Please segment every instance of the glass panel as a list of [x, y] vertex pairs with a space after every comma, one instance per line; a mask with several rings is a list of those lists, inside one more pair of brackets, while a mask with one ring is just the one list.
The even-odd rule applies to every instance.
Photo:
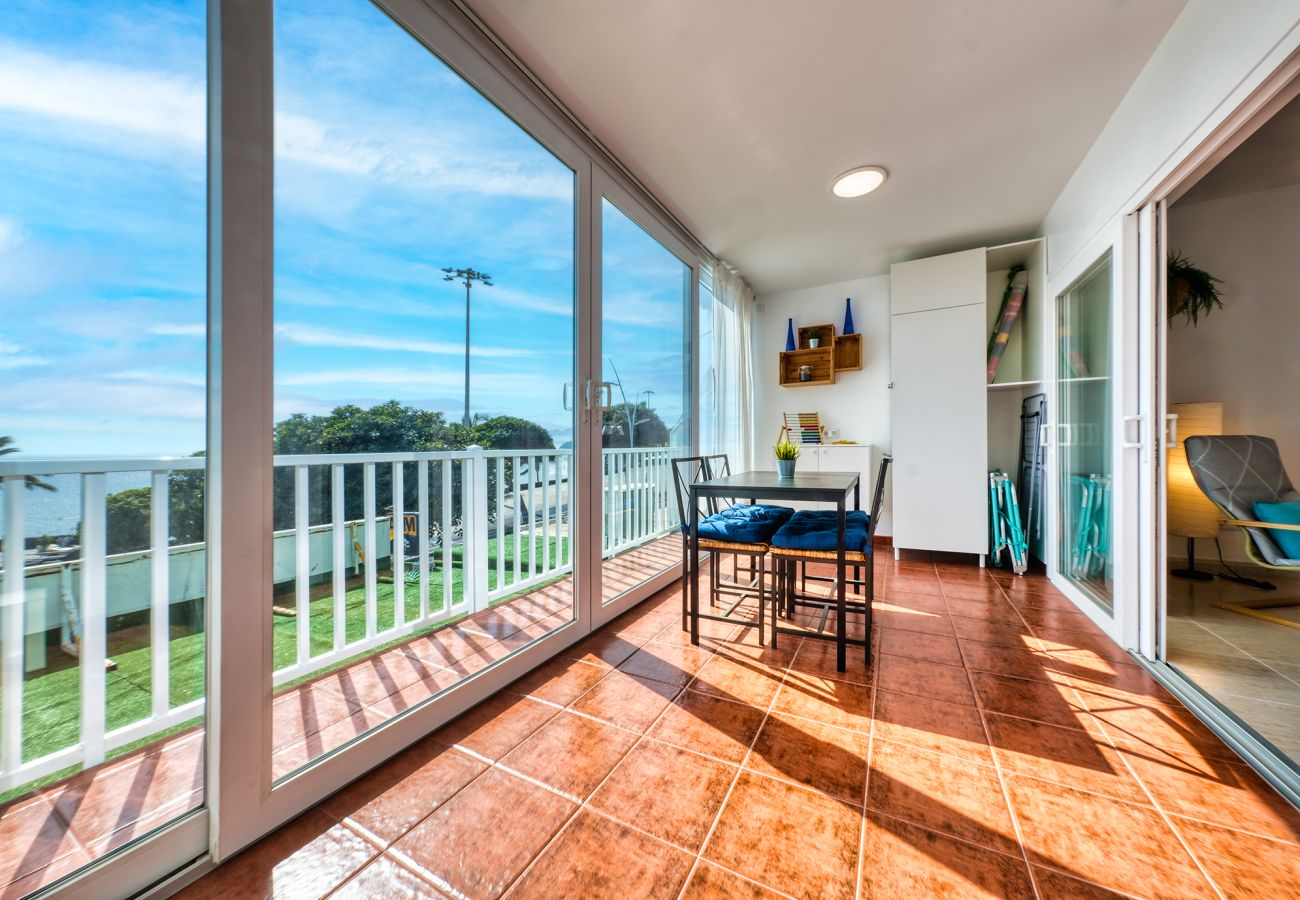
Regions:
[[273, 775], [280, 778], [574, 619], [569, 481], [572, 455], [575, 306], [575, 174], [418, 42], [365, 0], [282, 0], [276, 4], [275, 367], [276, 458], [274, 628]]
[[1058, 455], [1061, 520], [1059, 554], [1061, 572], [1110, 614], [1113, 608], [1113, 561], [1111, 550], [1112, 419], [1111, 408], [1111, 334], [1112, 260], [1109, 252], [1058, 298]]
[[5, 824], [0, 855], [0, 895], [35, 891], [203, 804], [205, 633], [204, 455], [206, 435], [206, 18], [202, 0], [125, 7], [114, 2], [56, 3], [11, 0], [0, 16], [0, 407], [4, 602], [0, 609], [0, 817]]
[[678, 519], [670, 461], [691, 448], [689, 372], [691, 283], [692, 270], [607, 199], [602, 199], [602, 320], [603, 380], [612, 384], [612, 395], [604, 415], [602, 438], [603, 602], [608, 602], [681, 560], [677, 531]]

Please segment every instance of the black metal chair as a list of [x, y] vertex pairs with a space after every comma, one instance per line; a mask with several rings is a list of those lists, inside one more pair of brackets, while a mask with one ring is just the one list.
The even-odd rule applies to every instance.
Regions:
[[[823, 597], [808, 594], [805, 583], [800, 591], [795, 567], [809, 563], [838, 562], [838, 550], [804, 549], [780, 546], [782, 532], [778, 531], [770, 547], [776, 579], [774, 619], [771, 647], [776, 648], [778, 631], [775, 618], [778, 613], [791, 620], [799, 608], [813, 607], [821, 611], [821, 616], [811, 636], [822, 638], [831, 638], [825, 631], [826, 623], [835, 604], [839, 575], [815, 578], [831, 582], [831, 596]], [[865, 577], [845, 577], [845, 586], [859, 588], [855, 593], [864, 599], [857, 600], [846, 597], [845, 610], [864, 615], [864, 636], [862, 640], [848, 639], [847, 643], [865, 646], [866, 659], [869, 665], [874, 587], [874, 537], [883, 503], [885, 480], [892, 457], [885, 456], [881, 459], [866, 524], [865, 545], [859, 550], [846, 550], [844, 557], [846, 568], [853, 566], [855, 572], [865, 569]], [[834, 512], [824, 516], [831, 531], [838, 530]], [[795, 514], [807, 521], [812, 517], [822, 515], [822, 511], [808, 511]], [[814, 576], [805, 576], [804, 581], [813, 580]]]
[[[710, 552], [714, 558], [709, 568], [709, 596], [711, 608], [716, 608], [720, 597], [733, 597], [734, 601], [719, 615], [700, 613], [702, 618], [759, 628], [760, 644], [765, 642], [765, 606], [773, 600], [768, 584], [766, 561], [769, 545], [767, 541], [731, 541], [701, 534], [699, 541], [700, 549]], [[699, 480], [707, 480], [730, 473], [725, 457], [678, 457], [671, 461], [683, 539], [682, 605], [683, 629], [689, 629], [690, 529], [695, 510], [690, 509], [690, 485]], [[725, 517], [730, 506], [715, 498], [706, 498], [705, 505], [706, 518], [699, 526], [703, 529]], [[752, 596], [758, 602], [758, 619], [756, 623], [731, 617], [736, 609]], [[733, 564], [733, 579], [723, 579], [721, 562], [724, 557], [731, 557]], [[741, 559], [747, 561], [744, 569], [745, 581], [741, 580]], [[772, 525], [770, 531], [775, 531], [778, 523]]]

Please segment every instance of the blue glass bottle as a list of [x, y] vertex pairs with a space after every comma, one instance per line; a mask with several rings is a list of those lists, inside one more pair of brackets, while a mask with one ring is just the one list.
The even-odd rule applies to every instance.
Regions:
[[850, 335], [855, 333], [851, 305], [851, 298], [846, 298], [846, 307], [844, 323], [843, 334]]
[[788, 326], [786, 346], [786, 352], [792, 352], [797, 349], [793, 326], [793, 321], [791, 317], [788, 321]]

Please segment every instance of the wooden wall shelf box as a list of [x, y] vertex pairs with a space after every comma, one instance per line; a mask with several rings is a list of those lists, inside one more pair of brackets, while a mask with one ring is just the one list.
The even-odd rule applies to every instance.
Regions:
[[[834, 324], [825, 324], [800, 327], [797, 331], [798, 350], [784, 351], [779, 354], [779, 384], [785, 387], [795, 387], [835, 384], [837, 372], [861, 370], [862, 366], [862, 343], [860, 334], [836, 335]], [[805, 365], [812, 365], [812, 378], [806, 382], [799, 379], [799, 368]], [[810, 347], [810, 334], [816, 330], [820, 335], [819, 347]]]

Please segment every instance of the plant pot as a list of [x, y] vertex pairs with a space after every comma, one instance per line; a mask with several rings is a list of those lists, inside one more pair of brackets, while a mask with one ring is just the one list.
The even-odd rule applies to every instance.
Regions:
[[815, 349], [819, 348], [820, 342], [820, 338], [809, 338], [809, 346], [811, 349]]
[[793, 478], [795, 473], [795, 467], [797, 460], [792, 459], [788, 460], [779, 459], [776, 461], [779, 478], [786, 479]]

